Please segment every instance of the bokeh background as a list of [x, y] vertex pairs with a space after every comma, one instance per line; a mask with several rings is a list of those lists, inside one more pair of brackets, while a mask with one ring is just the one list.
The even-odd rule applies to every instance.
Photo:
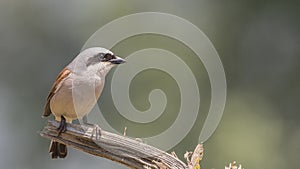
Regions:
[[[64, 160], [52, 160], [48, 154], [49, 140], [40, 137], [38, 133], [46, 123], [46, 119], [41, 118], [45, 99], [58, 72], [76, 56], [87, 39], [102, 26], [115, 19], [130, 14], [140, 12], [163, 12], [173, 14], [186, 19], [200, 28], [212, 42], [218, 52], [223, 63], [227, 79], [228, 91], [226, 107], [220, 124], [213, 136], [205, 144], [205, 153], [201, 168], [222, 168], [232, 160], [236, 160], [246, 168], [263, 168], [268, 169], [291, 168], [299, 168], [300, 148], [300, 116], [299, 111], [300, 89], [300, 3], [296, 1], [267, 1], [251, 0], [242, 1], [238, 0], [226, 1], [215, 0], [209, 1], [199, 0], [179, 1], [181, 0], [149, 1], [132, 0], [128, 1], [118, 0], [81, 1], [13, 0], [0, 0], [0, 49], [1, 53], [0, 72], [0, 130], [1, 134], [0, 145], [0, 169], [15, 169], [62, 168], [66, 169], [95, 168], [103, 168], [120, 169], [125, 167], [105, 159], [99, 158], [71, 149], [68, 157]], [[148, 108], [147, 95], [153, 88], [160, 88], [175, 99], [170, 101], [166, 110], [166, 114], [162, 117], [165, 123], [149, 124], [135, 128], [133, 124], [128, 121], [120, 119], [115, 120], [111, 114], [105, 114], [106, 118], [110, 119], [112, 126], [121, 132], [124, 126], [129, 126], [128, 135], [143, 137], [143, 133], [154, 134], [161, 129], [166, 129], [176, 117], [176, 112], [180, 99], [174, 79], [156, 70], [150, 70], [142, 73], [133, 80], [131, 94], [133, 104], [139, 109], [143, 110]], [[209, 104], [209, 86], [207, 74], [201, 62], [193, 57], [193, 53], [185, 46], [179, 42], [171, 38], [154, 35], [130, 37], [113, 48], [114, 52], [125, 57], [136, 50], [149, 47], [155, 47], [167, 49], [177, 54], [190, 65], [195, 74], [204, 75], [196, 81], [200, 84], [201, 100], [201, 111], [205, 112]], [[185, 150], [192, 150], [196, 145], [205, 113], [197, 118], [197, 123], [185, 139], [173, 149], [181, 159]], [[112, 71], [108, 77], [108, 82], [98, 104], [103, 107], [103, 112], [110, 111], [113, 105], [109, 93], [110, 82]]]

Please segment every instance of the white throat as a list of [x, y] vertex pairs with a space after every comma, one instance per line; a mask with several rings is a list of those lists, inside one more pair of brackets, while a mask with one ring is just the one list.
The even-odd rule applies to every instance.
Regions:
[[114, 65], [108, 62], [102, 62], [92, 65], [88, 66], [86, 72], [87, 70], [87, 73], [91, 75], [96, 74], [101, 77], [105, 77], [108, 72], [110, 71], [113, 66], [114, 68]]

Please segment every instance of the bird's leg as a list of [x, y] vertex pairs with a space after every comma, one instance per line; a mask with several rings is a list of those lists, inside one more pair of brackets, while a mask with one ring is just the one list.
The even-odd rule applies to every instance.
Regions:
[[93, 127], [93, 124], [89, 123], [88, 122], [87, 115], [86, 115], [82, 117], [82, 122], [87, 125], [92, 125]]
[[67, 131], [66, 130], [67, 123], [66, 125], [66, 120], [63, 115], [62, 117], [61, 115], [61, 119], [59, 127], [57, 128], [58, 132], [58, 136], [63, 132]]
[[90, 123], [88, 122], [87, 115], [86, 115], [82, 117], [82, 120], [83, 124], [95, 127], [96, 125], [92, 123]]

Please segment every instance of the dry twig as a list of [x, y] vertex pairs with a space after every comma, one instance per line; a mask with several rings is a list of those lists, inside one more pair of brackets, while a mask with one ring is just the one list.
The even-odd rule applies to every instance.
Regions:
[[145, 168], [154, 169], [193, 169], [189, 167], [193, 167], [194, 168], [202, 158], [203, 152], [203, 146], [197, 146], [192, 156], [191, 161], [191, 165], [187, 165], [176, 157], [168, 153], [146, 144], [130, 138], [105, 131], [101, 130], [101, 135], [98, 139], [94, 134], [96, 129], [92, 126], [73, 124], [67, 124], [67, 131], [59, 136], [57, 136], [57, 128], [59, 125], [58, 121], [48, 121], [47, 126], [42, 130], [40, 134], [44, 137], [49, 139], [53, 139], [57, 141], [65, 144], [69, 146], [93, 155], [106, 158], [126, 165], [131, 168], [140, 169], [147, 169]]

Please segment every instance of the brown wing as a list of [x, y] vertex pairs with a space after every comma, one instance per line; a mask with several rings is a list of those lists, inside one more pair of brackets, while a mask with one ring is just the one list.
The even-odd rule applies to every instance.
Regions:
[[61, 71], [56, 79], [56, 80], [50, 91], [49, 95], [48, 95], [45, 107], [45, 111], [44, 112], [43, 117], [47, 117], [48, 116], [52, 113], [50, 107], [50, 103], [51, 99], [57, 90], [60, 86], [61, 82], [72, 72], [68, 69], [66, 68]]

